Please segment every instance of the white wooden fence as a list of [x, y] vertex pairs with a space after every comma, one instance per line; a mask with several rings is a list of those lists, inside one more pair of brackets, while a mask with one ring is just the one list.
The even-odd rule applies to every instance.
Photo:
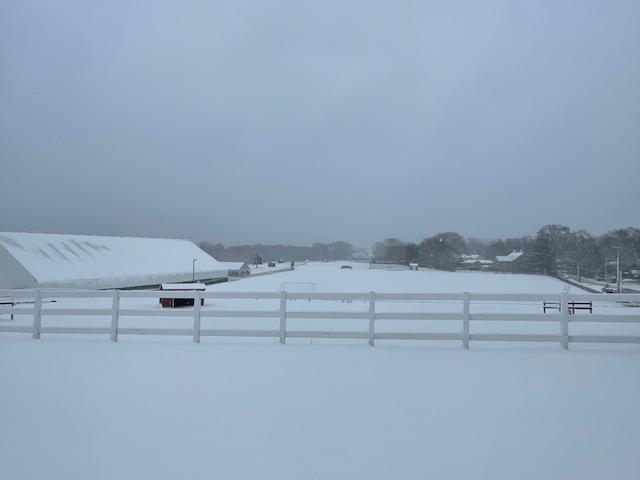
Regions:
[[[279, 292], [275, 293], [251, 292], [116, 290], [0, 290], [0, 297], [11, 299], [16, 305], [0, 306], [0, 314], [33, 315], [33, 324], [25, 326], [0, 323], [0, 332], [31, 333], [36, 340], [43, 334], [106, 334], [115, 342], [120, 335], [189, 335], [198, 343], [202, 336], [269, 337], [278, 338], [283, 345], [287, 338], [313, 338], [364, 339], [373, 347], [376, 340], [439, 340], [460, 341], [466, 349], [472, 341], [558, 342], [564, 349], [568, 349], [570, 343], [629, 343], [640, 344], [640, 335], [570, 335], [569, 325], [573, 323], [640, 323], [640, 308], [637, 314], [569, 314], [568, 302], [598, 301], [633, 306], [640, 306], [640, 294], [485, 294], [463, 293], [351, 293]], [[471, 333], [470, 324], [475, 321], [524, 322], [554, 322], [558, 325], [557, 334], [519, 333]], [[440, 320], [461, 322], [461, 331], [426, 333], [376, 330], [376, 320], [402, 320], [421, 321]], [[324, 330], [293, 330], [287, 328], [287, 319], [359, 319], [368, 321], [368, 329], [360, 331]], [[376, 312], [376, 302], [412, 302], [416, 301], [438, 301], [459, 302], [459, 312]], [[240, 329], [208, 329], [200, 327], [202, 318], [236, 318], [243, 319], [266, 318], [279, 319], [279, 329], [252, 330]], [[200, 301], [202, 299], [230, 299], [279, 300], [279, 310], [218, 310], [202, 309]], [[119, 321], [123, 317], [185, 317], [193, 319], [193, 328], [122, 328]], [[172, 309], [134, 309], [121, 307], [121, 298], [195, 298], [194, 307]], [[286, 303], [291, 300], [361, 301], [369, 307], [360, 311], [291, 310]], [[474, 302], [539, 302], [540, 313], [473, 313]], [[46, 316], [110, 316], [110, 326], [100, 327], [43, 326], [41, 319]], [[49, 308], [48, 298], [111, 298], [111, 308]], [[558, 301], [561, 309], [559, 314], [542, 314], [543, 301]]]

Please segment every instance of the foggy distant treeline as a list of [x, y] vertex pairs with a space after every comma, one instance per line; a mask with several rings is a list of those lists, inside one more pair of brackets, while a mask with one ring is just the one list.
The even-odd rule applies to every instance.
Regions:
[[232, 246], [226, 247], [222, 244], [216, 244], [204, 241], [199, 243], [200, 248], [216, 259], [222, 261], [246, 262], [251, 263], [256, 256], [260, 256], [264, 262], [282, 260], [287, 262], [292, 260], [296, 261], [311, 260], [341, 260], [353, 258], [354, 248], [351, 244], [341, 241], [329, 243], [315, 243], [311, 246], [277, 245], [265, 245], [261, 244]]
[[[582, 276], [602, 276], [605, 272], [605, 262], [614, 262], [618, 251], [614, 247], [620, 247], [620, 262], [623, 270], [640, 269], [640, 228], [632, 227], [616, 229], [599, 236], [594, 236], [585, 230], [572, 231], [568, 226], [552, 224], [542, 227], [534, 236], [530, 236], [483, 241], [472, 238], [467, 239], [455, 232], [445, 232], [429, 237], [418, 243], [404, 242], [396, 238], [388, 238], [374, 245], [373, 256], [375, 261], [401, 263], [417, 262], [421, 265], [438, 269], [453, 270], [459, 266], [462, 254], [479, 254], [482, 258], [495, 261], [497, 256], [507, 255], [513, 251], [523, 251], [524, 255], [519, 261], [519, 271], [553, 274], [562, 273], [577, 274], [579, 269]], [[612, 273], [612, 267], [609, 263], [608, 274]]]
[[[495, 261], [497, 256], [505, 256], [514, 251], [521, 251], [525, 254], [518, 261], [517, 271], [535, 273], [557, 274], [562, 273], [577, 275], [579, 269], [582, 276], [595, 277], [605, 275], [605, 262], [609, 262], [607, 274], [614, 274], [617, 251], [614, 247], [620, 247], [620, 261], [622, 270], [626, 271], [640, 269], [640, 228], [632, 227], [616, 229], [596, 237], [585, 230], [575, 230], [563, 225], [551, 224], [543, 227], [534, 235], [521, 237], [490, 240], [467, 238], [456, 232], [445, 232], [426, 238], [418, 243], [406, 242], [393, 237], [374, 244], [371, 254], [373, 261], [406, 264], [414, 262], [426, 267], [447, 270], [453, 270], [460, 267], [463, 254], [477, 254], [484, 259]], [[229, 246], [204, 241], [198, 244], [204, 251], [220, 261], [252, 262], [258, 255], [265, 261], [342, 260], [354, 258], [355, 249], [351, 244], [341, 241], [329, 243], [315, 243], [310, 246], [280, 245], [266, 245], [262, 244]]]

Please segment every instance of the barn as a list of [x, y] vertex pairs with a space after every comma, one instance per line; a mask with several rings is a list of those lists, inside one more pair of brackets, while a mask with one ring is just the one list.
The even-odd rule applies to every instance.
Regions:
[[226, 281], [228, 277], [227, 269], [189, 240], [33, 233], [0, 232], [0, 288], [77, 288], [94, 289], [158, 287], [161, 283], [177, 283], [197, 281], [207, 283]]
[[503, 272], [514, 273], [521, 273], [525, 271], [526, 263], [526, 257], [523, 251], [513, 251], [509, 254], [504, 256], [496, 256], [496, 260], [495, 265], [496, 270]]

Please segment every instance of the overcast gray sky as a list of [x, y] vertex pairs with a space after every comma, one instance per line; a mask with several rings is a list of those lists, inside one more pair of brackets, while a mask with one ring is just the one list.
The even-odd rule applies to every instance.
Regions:
[[176, 1], [172, 2], [0, 1], [0, 230], [180, 237], [232, 243], [272, 242], [305, 243], [343, 239], [363, 246], [389, 235], [413, 241], [446, 229], [483, 238], [533, 233], [545, 223], [562, 223], [599, 233], [617, 226], [640, 225], [640, 3], [636, 1], [347, 1]]

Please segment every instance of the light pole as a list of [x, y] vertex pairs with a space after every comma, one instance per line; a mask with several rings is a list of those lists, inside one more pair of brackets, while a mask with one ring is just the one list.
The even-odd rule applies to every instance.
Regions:
[[621, 293], [621, 282], [620, 261], [620, 249], [624, 247], [613, 247], [611, 248], [616, 249], [617, 253], [617, 263], [616, 261], [617, 269], [617, 273], [616, 277], [617, 283], [617, 293]]
[[195, 264], [197, 260], [198, 259], [193, 259], [192, 262], [192, 282], [195, 283]]
[[581, 281], [581, 252], [579, 249], [575, 251], [576, 259], [576, 268], [577, 280], [579, 284]]

